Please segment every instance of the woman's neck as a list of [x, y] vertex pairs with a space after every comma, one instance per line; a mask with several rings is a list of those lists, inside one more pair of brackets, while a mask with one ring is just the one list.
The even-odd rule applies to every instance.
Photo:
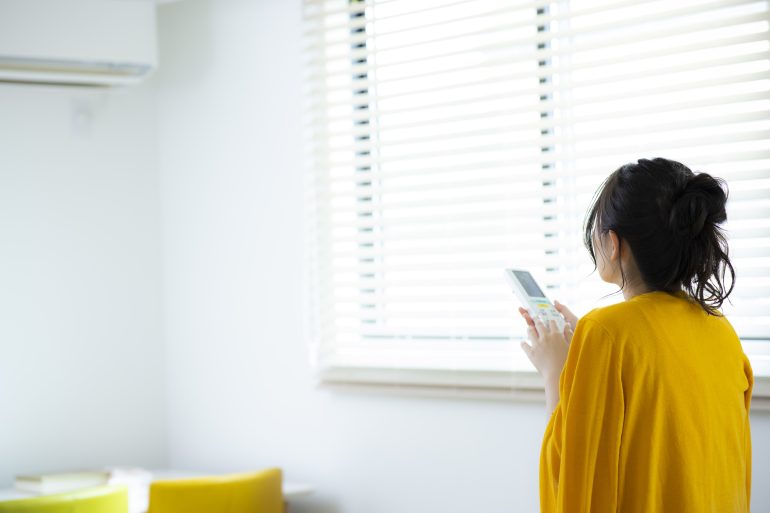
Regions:
[[622, 263], [619, 262], [618, 268], [616, 272], [616, 280], [620, 282], [616, 284], [622, 288], [623, 296], [626, 301], [645, 293], [653, 291], [644, 281], [637, 265], [632, 251], [628, 247], [628, 250], [622, 253]]
[[648, 286], [639, 280], [640, 281], [627, 282], [622, 290], [625, 301], [642, 294], [647, 293], [652, 291]]

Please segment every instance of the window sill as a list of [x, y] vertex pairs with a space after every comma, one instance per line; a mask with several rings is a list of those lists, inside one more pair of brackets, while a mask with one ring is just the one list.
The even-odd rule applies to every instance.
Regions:
[[319, 372], [319, 386], [326, 389], [359, 392], [392, 394], [421, 397], [537, 402], [545, 402], [543, 379], [534, 371], [520, 371], [509, 373], [500, 373], [492, 371], [452, 371], [417, 369], [399, 369], [348, 367], [331, 367]]
[[[404, 368], [348, 365], [328, 365], [318, 372], [319, 385], [324, 388], [357, 392], [393, 394], [424, 397], [534, 402], [544, 402], [544, 386], [542, 378], [533, 370], [467, 370]], [[751, 360], [755, 375], [755, 381], [752, 403], [752, 411], [770, 411], [770, 342], [745, 342], [744, 347]]]

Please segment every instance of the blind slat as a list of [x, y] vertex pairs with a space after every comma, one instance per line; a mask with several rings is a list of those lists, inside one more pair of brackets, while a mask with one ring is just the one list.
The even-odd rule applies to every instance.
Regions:
[[[466, 171], [471, 168], [478, 170], [485, 169], [504, 168], [515, 169], [523, 175], [531, 169], [533, 165], [555, 164], [559, 158], [567, 157], [566, 152], [550, 153], [535, 157], [479, 159], [470, 164], [460, 164], [437, 166], [433, 167], [423, 166], [390, 170], [376, 170], [329, 177], [319, 181], [335, 183], [347, 183], [365, 180], [374, 180], [408, 176], [413, 177]], [[713, 165], [719, 163], [764, 160], [770, 157], [770, 150], [759, 150], [757, 151], [727, 152], [716, 152], [712, 155], [708, 155], [707, 161]], [[563, 171], [558, 169], [549, 175], [552, 179], [594, 175], [604, 172], [593, 167], [589, 168], [581, 168], [580, 172]], [[582, 157], [603, 157], [627, 154], [627, 150], [618, 152], [613, 150], [597, 151], [582, 153]], [[678, 145], [669, 144], [667, 145], [656, 145], [650, 148], [639, 147], [635, 148], [637, 154], [647, 151], [658, 151], [662, 147], [674, 148]], [[749, 141], [761, 139], [753, 133], [745, 134], [745, 139], [733, 139], [739, 141]]]
[[[703, 31], [733, 25], [739, 25], [764, 21], [763, 13], [713, 19], [689, 24], [687, 28], [692, 32]], [[498, 43], [476, 46], [473, 50], [490, 52], [502, 48], [511, 48], [519, 45], [536, 48], [538, 44], [548, 44], [554, 36], [539, 34], [531, 37], [514, 38]], [[653, 36], [660, 38], [673, 36], [682, 33], [682, 26], [667, 29], [658, 29], [651, 34], [647, 33], [638, 34], [631, 32], [613, 37], [613, 43], [617, 46], [647, 41]], [[378, 50], [353, 50], [335, 59], [325, 56], [315, 55], [306, 63], [309, 69], [325, 66], [337, 60], [348, 62], [366, 59]], [[469, 50], [466, 48], [462, 50], [453, 50], [435, 53], [425, 56], [399, 60], [398, 65], [423, 63], [438, 58], [455, 57]], [[605, 42], [573, 45], [569, 53], [554, 53], [548, 50], [541, 51], [542, 56], [546, 58], [559, 55], [567, 55], [599, 49]], [[356, 64], [351, 66], [347, 72], [351, 75], [364, 75], [380, 67], [373, 64]], [[310, 74], [309, 80], [323, 80], [342, 75], [341, 71], [332, 73], [322, 71]], [[456, 38], [458, 34], [451, 34], [422, 43], [438, 43]], [[579, 36], [579, 32], [563, 32], [558, 37], [565, 38]], [[467, 35], [486, 34], [490, 31], [489, 27]], [[616, 22], [607, 23], [605, 28], [615, 29], [620, 28]], [[500, 25], [496, 30], [508, 30], [510, 25]], [[735, 6], [746, 2], [741, 0], [737, 0], [730, 3]], [[533, 60], [538, 59], [536, 53]]]
[[[706, 107], [712, 108], [764, 101], [768, 101], [768, 91], [760, 91], [751, 93], [720, 95], [714, 95], [702, 98], [671, 102], [661, 102], [652, 107], [641, 108], [634, 106], [602, 113], [602, 120], [620, 119], [630, 117], [655, 114], [659, 112], [676, 113]], [[447, 124], [483, 120], [488, 120], [493, 123], [500, 117], [509, 117], [532, 111], [532, 106], [521, 108], [507, 108], [489, 109], [459, 116], [429, 117], [421, 117], [408, 123], [390, 123], [380, 128], [387, 133], [420, 128], [427, 130]], [[313, 138], [324, 137], [325, 144], [314, 144], [314, 140], [305, 141], [308, 147], [332, 147], [331, 139], [347, 136], [352, 138], [369, 135], [372, 131], [370, 126], [352, 125], [347, 128], [336, 127], [332, 130], [326, 126], [317, 126]], [[530, 124], [530, 126], [539, 130], [552, 129], [563, 124], [561, 119], [548, 118]], [[544, 111], [558, 111], [574, 106], [569, 102], [549, 101], [543, 102]], [[597, 118], [593, 115], [573, 115], [569, 119], [574, 124], [587, 123]]]
[[[410, 185], [393, 184], [389, 181], [374, 181], [364, 187], [360, 185], [351, 184], [347, 187], [333, 190], [319, 190], [313, 195], [325, 205], [336, 200], [351, 199], [356, 199], [360, 196], [394, 195], [410, 193], [427, 192], [435, 193], [443, 191], [463, 190], [496, 186], [508, 186], [521, 184], [521, 178], [509, 169], [503, 169], [503, 172], [486, 177], [447, 181], [440, 179], [426, 183]], [[541, 187], [539, 192], [550, 197], [556, 196], [567, 193], [582, 193], [593, 192], [598, 188], [598, 182], [572, 187], [563, 186]], [[770, 179], [770, 167], [753, 167], [746, 169], [740, 169], [733, 171], [734, 178], [744, 181], [757, 181]], [[547, 170], [534, 175], [542, 181], [554, 181], [554, 176]], [[526, 197], [534, 191], [520, 187], [511, 197]], [[730, 197], [731, 205], [743, 198], [743, 192], [739, 193], [733, 192]], [[751, 193], [756, 194], [758, 190], [765, 190], [763, 185], [757, 189], [752, 189]], [[556, 180], [564, 180], [563, 176]], [[311, 201], [310, 196], [306, 200]]]
[[[384, 147], [390, 150], [421, 143], [441, 142], [458, 144], [463, 139], [484, 136], [499, 136], [506, 133], [512, 138], [517, 133], [536, 133], [538, 129], [543, 130], [572, 122], [568, 119], [561, 119], [548, 123], [521, 122], [515, 125], [476, 130], [458, 133], [429, 135], [396, 141], [391, 140], [372, 142], [366, 140], [343, 147], [335, 146], [315, 149], [315, 155], [321, 157], [327, 152], [347, 152], [353, 155], [379, 149]], [[770, 109], [763, 109], [753, 112], [742, 112], [724, 115], [697, 117], [700, 128], [711, 126], [725, 126], [760, 121], [768, 121], [770, 117]], [[592, 141], [614, 139], [624, 136], [634, 136], [640, 128], [633, 126], [608, 127], [581, 136], [581, 141]], [[693, 119], [685, 119], [655, 124], [654, 129], [658, 135], [670, 132], [680, 132], [693, 129]], [[503, 147], [507, 148], [516, 145], [526, 146], [538, 143], [549, 146], [564, 143], [568, 137], [543, 136], [533, 139], [513, 142]], [[359, 162], [361, 158], [354, 158], [348, 162]], [[410, 154], [402, 158], [413, 158]], [[652, 129], [653, 125], [644, 128]], [[770, 91], [767, 95], [770, 101]]]
[[[421, 106], [400, 107], [388, 109], [372, 108], [361, 111], [347, 112], [343, 114], [316, 116], [312, 122], [331, 122], [343, 120], [350, 120], [354, 123], [387, 115], [402, 114], [409, 112], [417, 114], [422, 110], [460, 106], [475, 102], [511, 99], [513, 94], [509, 91], [499, 93], [481, 94], [461, 99], [453, 100], [429, 102]], [[655, 85], [639, 91], [634, 91], [633, 97], [638, 98], [669, 94], [684, 91], [696, 91], [700, 89], [705, 89], [770, 80], [770, 71], [759, 71], [732, 75], [720, 76], [686, 83]], [[555, 108], [564, 109], [571, 109], [619, 100], [628, 99], [628, 92], [617, 92], [591, 96], [580, 100], [562, 101], [546, 100], [537, 105], [544, 111], [549, 111]], [[548, 85], [540, 86], [517, 90], [513, 99], [532, 97], [549, 96], [561, 90], [560, 86]], [[586, 85], [600, 85], [601, 81], [583, 84]], [[532, 112], [534, 107], [528, 106], [524, 112]]]
[[[357, 89], [372, 89], [382, 85], [389, 85], [393, 83], [464, 71], [484, 71], [501, 67], [511, 67], [516, 63], [550, 59], [566, 55], [566, 51], [538, 49], [524, 55], [518, 53], [514, 56], [491, 59], [475, 65], [459, 65], [407, 74], [392, 78], [369, 77], [355, 81]], [[678, 54], [691, 53], [711, 49], [722, 49], [727, 46], [744, 45], [748, 43], [767, 41], [767, 34], [763, 32], [750, 33], [752, 34], [712, 39], [662, 48], [655, 48], [633, 54], [633, 59], [646, 60], [658, 57], [668, 57]], [[625, 63], [629, 60], [629, 55], [620, 55], [579, 64], [567, 63], [540, 67], [539, 70], [546, 71], [550, 74], [565, 73]], [[351, 80], [332, 86], [327, 84], [319, 88], [310, 89], [308, 93], [312, 97], [316, 95], [320, 97], [341, 92], [351, 95]], [[352, 73], [347, 69], [343, 72], [327, 76], [327, 82], [336, 77], [349, 77]], [[510, 46], [502, 44], [494, 49], [504, 50]]]
[[[488, 87], [499, 83], [510, 84], [513, 90], [523, 80], [534, 78], [532, 70], [514, 71], [510, 70], [516, 62], [510, 62], [510, 66], [499, 66], [505, 73], [501, 73], [491, 66], [485, 66], [495, 71], [494, 78], [486, 77], [477, 80], [468, 75], [466, 80], [443, 84], [434, 83], [428, 86], [412, 88], [398, 93], [383, 94], [371, 93], [327, 102], [320, 96], [316, 103], [323, 108], [346, 106], [357, 108], [375, 102], [383, 102], [406, 97], [464, 89], [483, 86]], [[744, 63], [768, 61], [768, 48], [757, 51], [732, 55], [718, 59], [712, 58], [705, 58], [698, 60], [690, 60], [685, 64], [680, 63], [651, 70], [645, 69], [633, 73], [621, 72], [614, 75], [572, 82], [572, 89], [589, 88], [597, 85], [661, 75], [706, 70]], [[574, 72], [581, 68], [543, 66], [537, 70], [544, 75]], [[383, 84], [356, 83], [357, 88], [376, 91]], [[332, 91], [326, 90], [327, 95]], [[475, 69], [469, 68], [469, 72]]]

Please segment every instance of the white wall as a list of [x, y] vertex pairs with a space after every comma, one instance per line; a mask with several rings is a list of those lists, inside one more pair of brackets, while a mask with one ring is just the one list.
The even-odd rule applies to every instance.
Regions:
[[0, 84], [0, 488], [10, 485], [13, 474], [120, 464], [161, 465], [165, 462], [164, 354], [161, 342], [159, 209], [154, 100], [151, 87], [112, 92]]
[[[159, 99], [161, 181], [162, 185], [166, 338], [168, 344], [169, 432], [170, 464], [180, 468], [225, 471], [276, 465], [284, 467], [290, 480], [308, 482], [319, 490], [313, 498], [293, 504], [294, 511], [361, 513], [399, 513], [536, 512], [538, 451], [544, 426], [543, 407], [525, 404], [423, 399], [325, 391], [314, 389], [302, 334], [300, 309], [301, 223], [301, 94], [300, 1], [190, 0], [161, 7], [161, 65]], [[754, 511], [770, 511], [770, 469], [770, 417], [758, 414], [754, 420], [755, 470]]]
[[[324, 513], [531, 512], [537, 509], [537, 458], [544, 421], [542, 407], [524, 404], [411, 398], [318, 390], [312, 382], [301, 324], [301, 84], [299, 1], [190, 0], [161, 7], [161, 73], [154, 85], [114, 91], [0, 85], [0, 487], [8, 486], [13, 474], [118, 464], [228, 471], [275, 465], [285, 468], [288, 479], [313, 484], [318, 493], [292, 504], [292, 510]], [[754, 416], [755, 470], [754, 511], [770, 511], [770, 418], [765, 414]], [[160, 131], [155, 131], [157, 91]]]

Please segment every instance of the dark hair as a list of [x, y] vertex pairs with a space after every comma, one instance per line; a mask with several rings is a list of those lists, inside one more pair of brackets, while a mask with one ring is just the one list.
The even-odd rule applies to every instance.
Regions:
[[[661, 158], [651, 160], [643, 159], [624, 165], [611, 174], [597, 192], [593, 205], [587, 213], [584, 228], [584, 242], [596, 267], [596, 258], [592, 236], [595, 230], [604, 235], [610, 230], [629, 245], [644, 282], [652, 291], [678, 292], [683, 290], [710, 314], [719, 315], [718, 309], [733, 290], [735, 273], [728, 256], [727, 241], [720, 225], [727, 219], [725, 207], [728, 195], [726, 182], [705, 173], [696, 174], [681, 163]], [[726, 290], [725, 275], [729, 270], [730, 286]], [[621, 267], [622, 289], [625, 285], [625, 276]]]

